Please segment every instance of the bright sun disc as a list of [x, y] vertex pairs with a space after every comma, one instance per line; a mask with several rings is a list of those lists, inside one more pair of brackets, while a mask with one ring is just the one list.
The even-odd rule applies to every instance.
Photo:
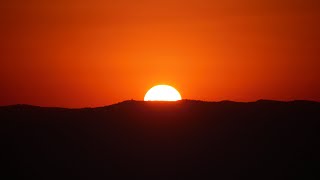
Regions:
[[181, 100], [181, 96], [179, 92], [174, 88], [170, 86], [166, 85], [159, 85], [152, 87], [146, 94], [143, 101], [176, 101]]

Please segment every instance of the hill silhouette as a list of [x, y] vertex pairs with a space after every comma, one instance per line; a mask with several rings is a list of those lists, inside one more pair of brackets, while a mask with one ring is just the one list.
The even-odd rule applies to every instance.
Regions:
[[182, 179], [190, 178], [195, 179], [215, 178], [220, 179], [280, 179], [296, 177], [303, 179], [317, 179], [316, 175], [319, 171], [319, 162], [316, 158], [320, 152], [316, 149], [319, 144], [319, 137], [320, 103], [308, 101], [296, 101], [286, 102], [262, 100], [255, 102], [244, 103], [227, 101], [217, 102], [207, 102], [186, 100], [175, 102], [150, 102], [128, 101], [105, 107], [76, 109], [56, 108], [51, 108], [23, 105], [19, 105], [0, 107], [0, 123], [2, 142], [2, 164], [6, 166], [0, 176], [15, 179], [59, 179], [63, 178], [94, 179]]

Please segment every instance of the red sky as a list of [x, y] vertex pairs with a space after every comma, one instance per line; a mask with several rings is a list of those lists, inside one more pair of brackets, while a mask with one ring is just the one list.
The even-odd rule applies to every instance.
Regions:
[[167, 84], [177, 87], [183, 98], [211, 101], [229, 100], [242, 101], [254, 101], [258, 99], [291, 100], [295, 99], [320, 100], [320, 3], [316, 0], [183, 0], [163, 0], [159, 1], [139, 0], [76, 0], [34, 1], [13, 0], [0, 3], [0, 84], [0, 105], [5, 105], [21, 103], [45, 106], [82, 107], [107, 105], [129, 99], [142, 100], [148, 89], [157, 84]]

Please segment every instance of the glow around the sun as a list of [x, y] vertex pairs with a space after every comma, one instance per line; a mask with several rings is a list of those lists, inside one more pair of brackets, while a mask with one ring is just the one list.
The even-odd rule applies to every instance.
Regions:
[[166, 85], [159, 85], [152, 87], [146, 94], [144, 98], [145, 101], [176, 101], [181, 100], [181, 96], [179, 92], [174, 88], [170, 86]]

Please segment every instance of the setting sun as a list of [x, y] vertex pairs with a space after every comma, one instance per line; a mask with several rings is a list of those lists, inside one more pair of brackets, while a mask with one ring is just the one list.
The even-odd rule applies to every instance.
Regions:
[[174, 88], [170, 86], [166, 85], [159, 85], [152, 87], [146, 94], [144, 98], [145, 101], [176, 101], [181, 100], [181, 96], [179, 92]]

